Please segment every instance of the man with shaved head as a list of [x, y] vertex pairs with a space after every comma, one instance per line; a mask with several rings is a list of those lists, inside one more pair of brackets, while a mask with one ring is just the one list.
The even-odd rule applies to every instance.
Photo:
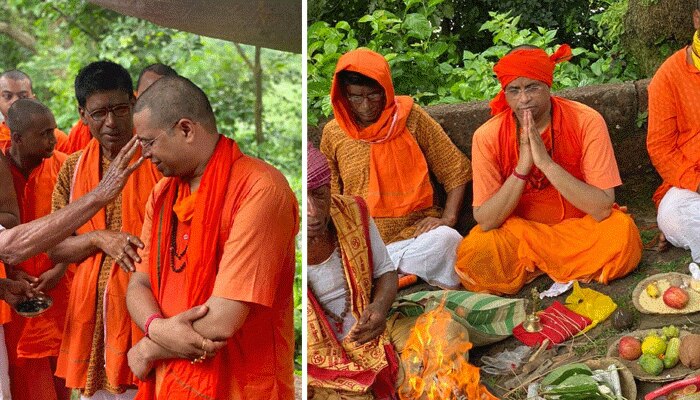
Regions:
[[[5, 120], [0, 125], [0, 150], [4, 151], [10, 144], [10, 130], [7, 124], [8, 115], [8, 111], [11, 105], [17, 100], [27, 98], [35, 98], [32, 88], [32, 82], [28, 75], [21, 71], [17, 70], [10, 70], [0, 75], [0, 112]], [[57, 143], [57, 148], [61, 151], [65, 147], [68, 139], [67, 135], [59, 129], [55, 128], [54, 133]]]
[[177, 72], [172, 68], [164, 64], [160, 63], [156, 63], [148, 66], [144, 68], [141, 72], [137, 81], [137, 96], [145, 91], [149, 87], [159, 79], [165, 76], [178, 76]]
[[[48, 294], [53, 300], [53, 306], [42, 315], [32, 318], [16, 316], [6, 326], [6, 342], [8, 346], [12, 395], [13, 399], [68, 399], [70, 394], [65, 387], [65, 381], [59, 378], [54, 381], [54, 373], [64, 324], [70, 284], [70, 279], [63, 277], [68, 264], [62, 263], [54, 265], [45, 253], [41, 253], [7, 270], [10, 278], [26, 280], [38, 290]], [[6, 122], [11, 132], [11, 147], [7, 150], [15, 191], [20, 209], [21, 222], [26, 223], [49, 214], [51, 210], [51, 195], [61, 166], [67, 155], [54, 150], [56, 143], [54, 132], [56, 125], [53, 113], [45, 106], [34, 99], [19, 99], [9, 108]]]
[[214, 115], [207, 97], [196, 85], [183, 77], [164, 77], [155, 83], [139, 97], [135, 108], [134, 121], [144, 157], [149, 158], [166, 177], [156, 185], [148, 201], [141, 239], [145, 245], [140, 262], [129, 283], [127, 301], [131, 317], [147, 336], [129, 351], [129, 366], [142, 382], [137, 399], [187, 399], [195, 392], [202, 397], [222, 400], [243, 399], [293, 399], [293, 359], [294, 347], [293, 318], [294, 240], [298, 227], [298, 206], [295, 197], [283, 175], [269, 164], [243, 154], [236, 142], [218, 133]]

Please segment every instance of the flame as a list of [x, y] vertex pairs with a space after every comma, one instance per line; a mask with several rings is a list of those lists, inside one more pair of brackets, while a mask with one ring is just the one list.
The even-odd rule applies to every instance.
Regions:
[[445, 299], [437, 308], [422, 315], [418, 318], [401, 355], [406, 371], [406, 381], [399, 390], [401, 400], [441, 400], [445, 399], [460, 400], [473, 399], [498, 400], [479, 384], [479, 368], [468, 363], [468, 352], [472, 347], [465, 329], [458, 322], [453, 320], [451, 314], [444, 307]]

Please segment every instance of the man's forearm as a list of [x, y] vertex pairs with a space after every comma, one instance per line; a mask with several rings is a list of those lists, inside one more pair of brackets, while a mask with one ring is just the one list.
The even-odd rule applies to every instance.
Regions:
[[450, 227], [454, 227], [458, 220], [465, 192], [466, 184], [455, 187], [447, 193], [447, 196], [443, 213], [442, 214], [442, 218], [448, 220], [448, 224]]
[[499, 190], [489, 199], [480, 206], [474, 208], [473, 214], [476, 221], [482, 230], [486, 231], [500, 227], [507, 218], [512, 214], [521, 198], [526, 182], [511, 174], [505, 181]]
[[598, 221], [601, 221], [610, 215], [614, 201], [614, 189], [602, 190], [577, 179], [556, 163], [550, 162], [542, 171], [554, 187], [560, 192], [563, 197], [578, 209], [590, 215]]
[[154, 297], [151, 288], [146, 283], [149, 279], [148, 275], [141, 272], [134, 272], [131, 276], [127, 290], [127, 306], [132, 320], [141, 330], [145, 332], [145, 323], [150, 316], [161, 311]]
[[384, 312], [385, 316], [388, 312], [396, 297], [398, 289], [398, 275], [396, 271], [390, 271], [383, 274], [378, 278], [374, 282], [372, 303], [376, 304]]
[[97, 194], [93, 191], [83, 196], [76, 201], [56, 212], [33, 221], [0, 232], [0, 261], [15, 265], [39, 253], [44, 252], [58, 244], [82, 225], [93, 215], [106, 205], [107, 201], [105, 197]]
[[96, 242], [98, 233], [96, 231], [68, 237], [49, 251], [48, 254], [51, 260], [56, 263], [79, 263], [100, 250]]

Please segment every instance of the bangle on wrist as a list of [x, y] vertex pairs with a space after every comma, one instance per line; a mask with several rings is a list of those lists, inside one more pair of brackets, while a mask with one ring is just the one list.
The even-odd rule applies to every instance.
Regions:
[[149, 328], [152, 322], [156, 319], [162, 319], [164, 318], [162, 314], [158, 313], [154, 313], [148, 317], [144, 325], [144, 329], [145, 337], [150, 338], [149, 333]]
[[528, 175], [524, 175], [519, 173], [514, 169], [512, 173], [513, 176], [521, 180], [526, 181], [528, 180]]

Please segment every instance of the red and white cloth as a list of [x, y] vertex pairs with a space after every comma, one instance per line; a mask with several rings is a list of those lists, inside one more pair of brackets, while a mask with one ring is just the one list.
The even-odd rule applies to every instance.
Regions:
[[550, 342], [548, 349], [554, 344], [562, 343], [572, 337], [592, 323], [591, 320], [570, 310], [558, 302], [554, 302], [552, 305], [539, 314], [540, 322], [544, 328], [539, 332], [535, 332], [531, 333], [526, 331], [521, 324], [517, 326], [513, 329], [513, 335], [524, 344], [533, 347], [540, 345], [547, 338]]

